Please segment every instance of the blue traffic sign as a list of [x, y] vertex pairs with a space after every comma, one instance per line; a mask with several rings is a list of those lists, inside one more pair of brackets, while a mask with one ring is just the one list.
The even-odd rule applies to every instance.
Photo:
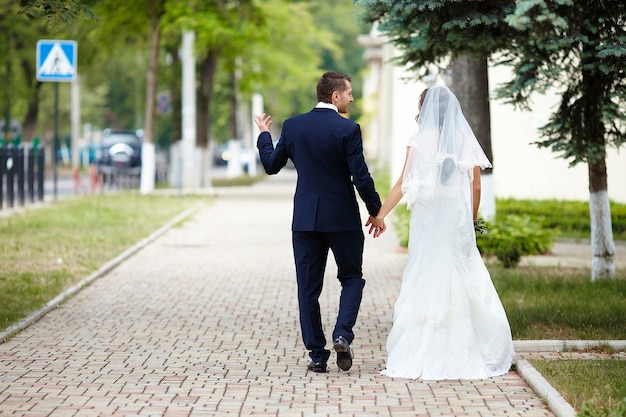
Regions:
[[75, 80], [77, 75], [77, 45], [75, 41], [69, 40], [39, 40], [37, 43], [37, 55], [36, 59], [37, 65], [37, 71], [36, 73], [38, 81], [55, 81], [70, 82]]

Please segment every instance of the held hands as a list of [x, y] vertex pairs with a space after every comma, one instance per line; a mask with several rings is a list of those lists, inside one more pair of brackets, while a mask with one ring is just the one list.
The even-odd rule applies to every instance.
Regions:
[[272, 123], [271, 118], [271, 116], [267, 115], [264, 112], [261, 116], [255, 115], [254, 116], [254, 120], [256, 124], [260, 131], [261, 132], [269, 132], [269, 129]]
[[371, 226], [367, 234], [373, 234], [373, 237], [376, 238], [386, 231], [386, 226], [384, 222], [384, 218], [374, 217], [370, 215], [364, 227]]

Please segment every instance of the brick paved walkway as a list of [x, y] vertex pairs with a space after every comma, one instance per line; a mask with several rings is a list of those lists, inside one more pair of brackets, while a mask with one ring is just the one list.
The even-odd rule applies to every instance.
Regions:
[[[367, 237], [364, 270], [367, 283], [353, 347], [356, 359], [350, 372], [341, 372], [332, 361], [328, 375], [306, 372], [307, 357], [299, 335], [290, 231], [293, 173], [284, 173], [251, 187], [219, 189], [217, 198], [204, 204], [191, 218], [161, 236], [0, 347], [0, 415], [43, 416], [399, 416], [553, 416], [539, 397], [516, 372], [484, 381], [421, 382], [387, 378], [379, 375], [385, 361], [385, 339], [392, 323], [392, 306], [399, 292], [401, 274], [407, 256], [395, 250], [396, 240], [391, 232], [376, 240]], [[328, 333], [331, 333], [339, 290], [332, 261], [321, 301]]]

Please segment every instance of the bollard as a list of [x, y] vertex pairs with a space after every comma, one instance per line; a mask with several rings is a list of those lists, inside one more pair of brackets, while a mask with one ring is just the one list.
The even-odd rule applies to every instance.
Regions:
[[44, 160], [45, 152], [44, 148], [41, 144], [37, 149], [37, 174], [38, 182], [37, 180], [38, 194], [37, 192], [38, 197], [38, 201], [44, 201], [44, 171], [45, 173]]
[[24, 175], [25, 171], [24, 166], [24, 150], [23, 145], [19, 144], [15, 150], [15, 166], [17, 178], [18, 205], [21, 207], [24, 206], [25, 198], [25, 179]]
[[92, 164], [89, 169], [90, 173], [90, 190], [92, 194], [95, 191], [99, 188], [101, 193], [104, 191], [102, 182], [100, 180], [98, 172], [96, 166]]
[[4, 146], [0, 144], [0, 210], [4, 209], [3, 208], [4, 202], [4, 178], [6, 154], [5, 148]]
[[8, 145], [6, 149], [5, 167], [6, 171], [6, 175], [7, 207], [12, 209], [14, 205], [14, 176], [15, 168], [14, 164], [15, 160], [15, 149], [12, 145]]
[[36, 148], [33, 146], [31, 146], [28, 151], [27, 156], [27, 170], [28, 198], [30, 203], [34, 203], [34, 176], [35, 178], [34, 171], [34, 165]]

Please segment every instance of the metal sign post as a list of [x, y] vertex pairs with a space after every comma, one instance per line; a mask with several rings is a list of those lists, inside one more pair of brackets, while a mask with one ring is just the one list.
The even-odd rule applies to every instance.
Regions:
[[54, 199], [57, 200], [57, 187], [58, 179], [57, 173], [58, 157], [56, 151], [59, 143], [58, 124], [58, 82], [72, 82], [76, 80], [77, 72], [77, 45], [75, 41], [71, 40], [39, 40], [37, 43], [37, 56], [36, 60], [37, 64], [37, 80], [44, 82], [55, 82], [54, 99], [54, 134], [53, 155]]

